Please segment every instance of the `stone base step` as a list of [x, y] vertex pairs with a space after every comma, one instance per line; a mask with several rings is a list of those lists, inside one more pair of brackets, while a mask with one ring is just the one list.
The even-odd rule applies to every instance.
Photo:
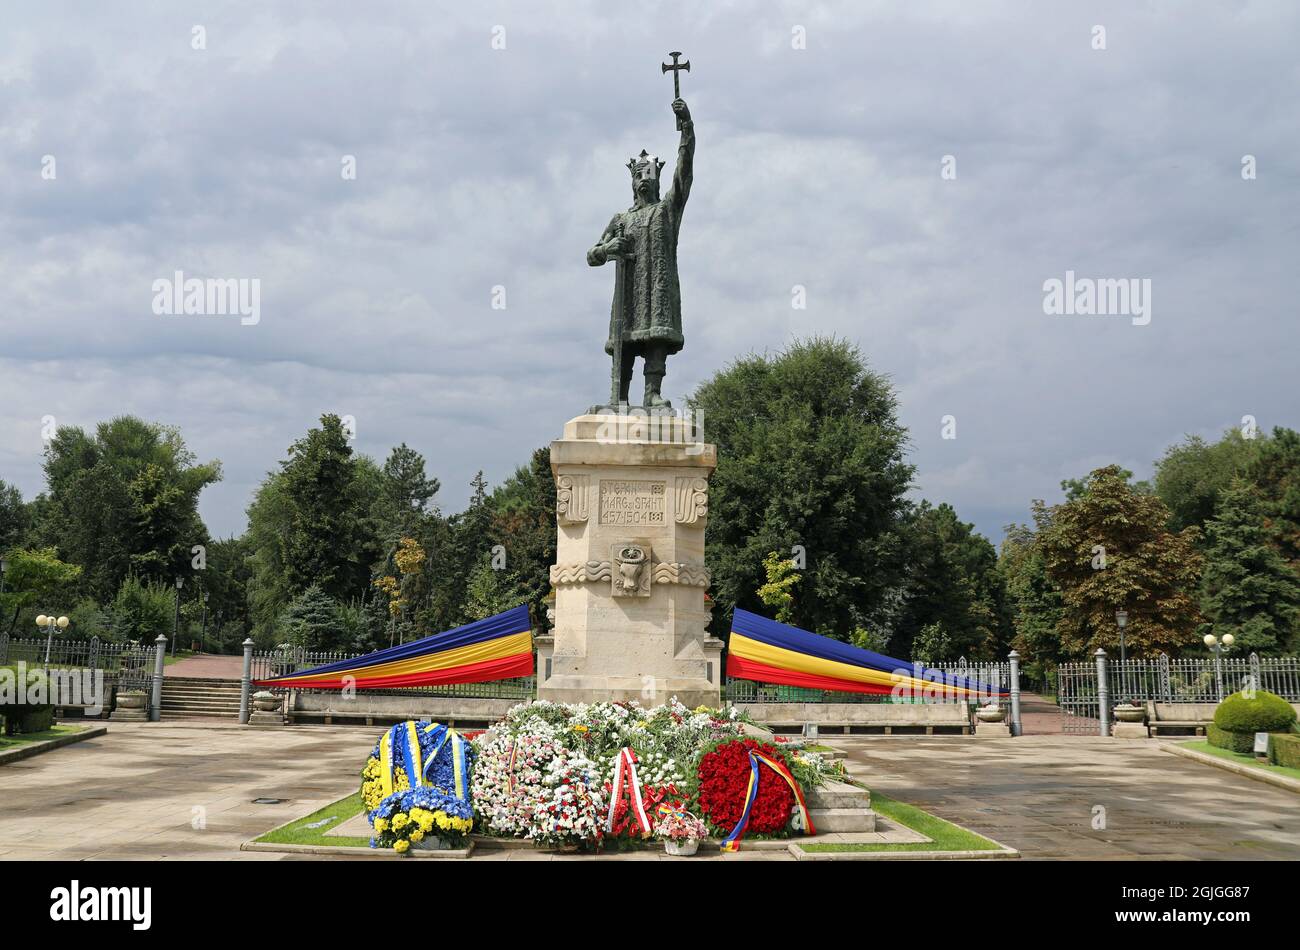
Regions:
[[871, 795], [869, 790], [852, 784], [832, 780], [810, 790], [806, 796], [806, 800], [810, 808], [831, 808], [835, 809], [854, 808], [871, 809]]
[[860, 808], [810, 808], [809, 813], [811, 820], [819, 833], [863, 832], [874, 832], [876, 828], [876, 817], [873, 810]]

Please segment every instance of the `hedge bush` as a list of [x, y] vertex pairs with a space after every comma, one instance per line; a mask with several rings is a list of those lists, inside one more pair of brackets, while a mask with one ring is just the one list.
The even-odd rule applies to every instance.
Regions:
[[1207, 737], [1209, 744], [1215, 747], [1243, 754], [1252, 754], [1254, 746], [1254, 733], [1248, 733], [1230, 732], [1220, 728], [1214, 724], [1210, 724], [1207, 728]]
[[1262, 690], [1255, 690], [1252, 699], [1241, 693], [1235, 693], [1225, 698], [1215, 711], [1214, 724], [1225, 732], [1253, 734], [1257, 732], [1288, 731], [1297, 718], [1295, 709], [1278, 695]]
[[1290, 734], [1275, 734], [1270, 737], [1270, 760], [1276, 765], [1300, 769], [1300, 735]]
[[[4, 719], [3, 734], [9, 735], [39, 732], [52, 728], [54, 720], [54, 704], [10, 703], [0, 704], [0, 718]], [[26, 690], [28, 694], [45, 688], [45, 673], [41, 670], [28, 670], [26, 674]]]

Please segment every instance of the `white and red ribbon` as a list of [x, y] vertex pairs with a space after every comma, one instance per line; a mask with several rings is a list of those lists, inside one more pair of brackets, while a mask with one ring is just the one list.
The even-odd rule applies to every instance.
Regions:
[[644, 805], [639, 779], [636, 770], [636, 757], [630, 748], [625, 747], [617, 754], [608, 812], [605, 827], [606, 833], [612, 833], [617, 806], [622, 799], [624, 787], [627, 787], [631, 802], [631, 810], [641, 828], [643, 836], [652, 835], [652, 827]]

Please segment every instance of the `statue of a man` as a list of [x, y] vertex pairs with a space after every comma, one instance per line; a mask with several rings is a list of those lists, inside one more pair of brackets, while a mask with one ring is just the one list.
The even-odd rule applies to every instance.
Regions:
[[615, 294], [611, 309], [610, 334], [604, 349], [615, 359], [612, 377], [616, 387], [616, 404], [627, 402], [634, 360], [639, 354], [644, 359], [645, 409], [671, 408], [661, 393], [667, 357], [684, 347], [677, 262], [678, 230], [693, 179], [694, 129], [687, 105], [680, 97], [671, 103], [681, 128], [676, 167], [667, 193], [660, 198], [660, 172], [665, 162], [644, 152], [629, 161], [634, 198], [632, 207], [615, 215], [594, 247], [586, 253], [590, 266], [601, 266], [611, 259], [616, 261]]

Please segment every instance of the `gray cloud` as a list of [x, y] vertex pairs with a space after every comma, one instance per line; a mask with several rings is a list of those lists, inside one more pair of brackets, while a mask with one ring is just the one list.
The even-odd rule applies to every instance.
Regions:
[[[912, 436], [919, 494], [949, 502], [993, 538], [1062, 480], [1114, 460], [1145, 474], [1166, 445], [1188, 432], [1212, 435], [1252, 413], [1264, 425], [1297, 423], [1294, 265], [1300, 216], [1292, 45], [1300, 15], [1290, 4], [872, 4], [699, 4], [505, 3], [484, 14], [469, 5], [229, 2], [194, 14], [167, 4], [48, 4], [10, 15], [0, 39], [0, 420], [0, 477], [40, 490], [40, 417], [83, 426], [124, 411], [180, 425], [197, 454], [223, 460], [227, 480], [204, 495], [203, 512], [215, 533], [239, 532], [252, 487], [323, 410], [355, 415], [360, 449], [381, 458], [402, 439], [424, 452], [444, 486], [443, 505], [460, 507], [476, 468], [498, 481], [604, 391], [603, 344], [612, 273], [585, 267], [584, 252], [629, 194], [623, 161], [641, 148], [672, 156], [671, 82], [657, 71], [666, 49], [683, 49], [694, 67], [682, 84], [698, 123], [697, 176], [681, 243], [687, 349], [670, 363], [667, 385], [677, 400], [731, 358], [816, 332], [858, 340], [875, 368], [893, 377]], [[152, 281], [181, 269], [186, 275], [261, 278], [262, 323], [243, 328], [236, 317], [157, 317], [150, 311]], [[1152, 278], [1153, 322], [1136, 328], [1123, 317], [1044, 316], [1041, 283], [1070, 269], [1082, 276]], [[1259, 180], [1242, 182], [1239, 161], [1258, 156]], [[1089, 48], [1092, 24], [1108, 28], [1108, 50]], [[357, 181], [340, 179], [341, 156], [356, 155]], [[957, 416], [958, 439], [940, 439], [941, 416]], [[207, 50], [189, 48], [193, 23], [207, 27]], [[956, 155], [958, 179], [940, 180], [940, 159]], [[490, 309], [491, 288], [505, 285], [509, 309]], [[808, 309], [790, 309], [794, 284], [807, 287]], [[56, 156], [58, 179], [40, 179], [43, 155]], [[807, 28], [807, 50], [790, 49], [794, 25]], [[506, 27], [506, 50], [489, 46], [495, 24]]]

